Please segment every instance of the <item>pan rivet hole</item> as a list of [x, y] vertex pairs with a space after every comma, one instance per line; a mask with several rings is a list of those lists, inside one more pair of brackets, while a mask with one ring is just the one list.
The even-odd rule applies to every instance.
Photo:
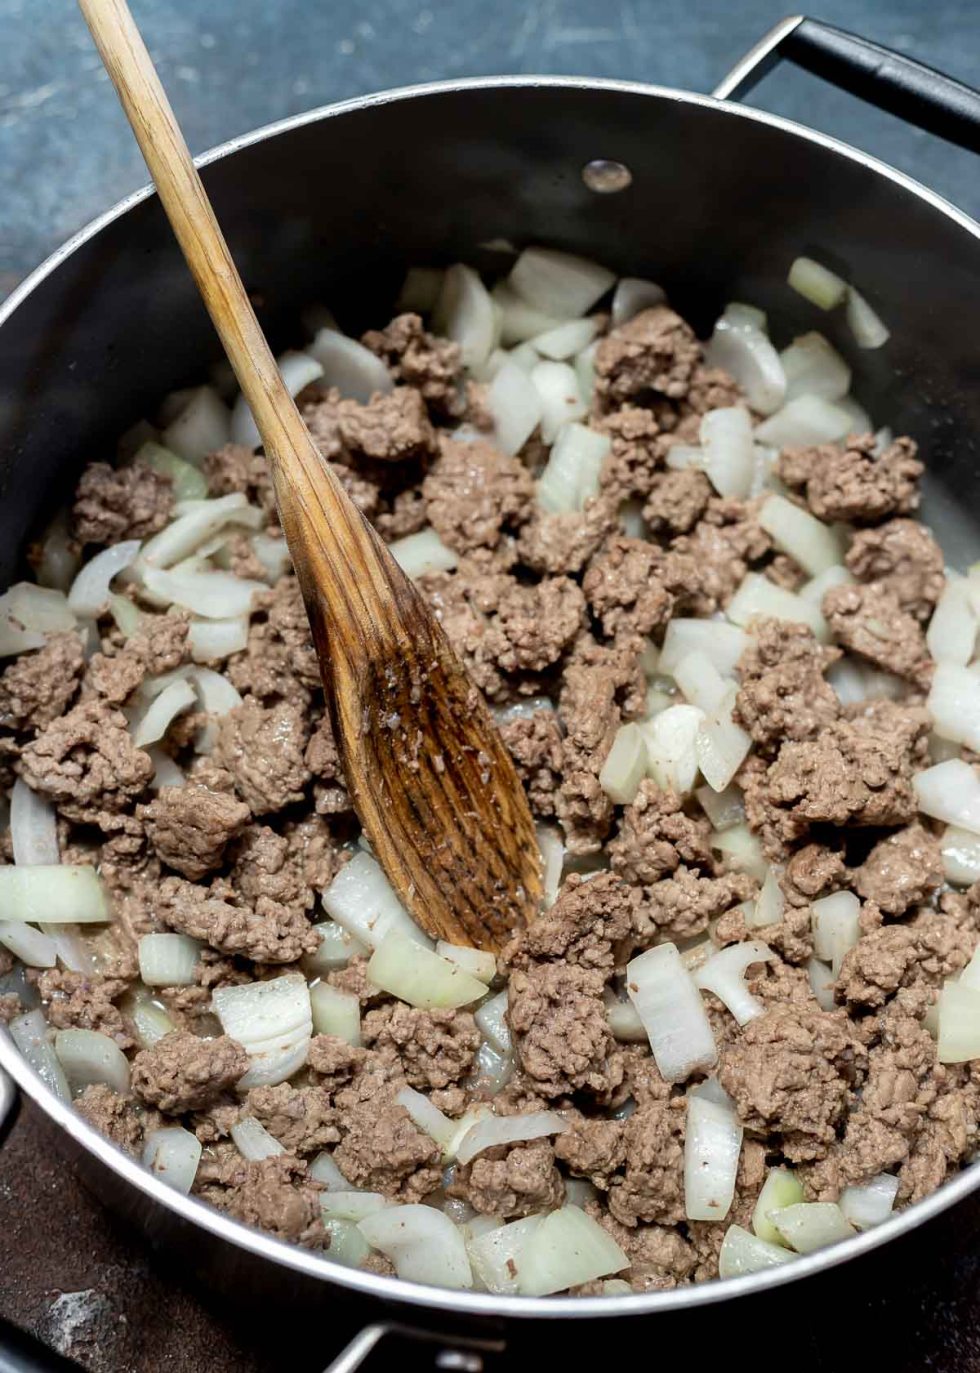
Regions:
[[630, 168], [619, 161], [608, 159], [593, 159], [582, 168], [582, 179], [587, 188], [599, 194], [612, 194], [625, 190], [631, 183], [633, 178]]

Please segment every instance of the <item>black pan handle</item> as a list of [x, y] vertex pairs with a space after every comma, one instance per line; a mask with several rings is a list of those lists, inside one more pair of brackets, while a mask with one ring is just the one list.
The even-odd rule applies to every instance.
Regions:
[[965, 149], [980, 153], [980, 92], [916, 60], [821, 21], [795, 15], [778, 23], [728, 74], [713, 92], [716, 98], [736, 100], [749, 91], [783, 58], [877, 107]]

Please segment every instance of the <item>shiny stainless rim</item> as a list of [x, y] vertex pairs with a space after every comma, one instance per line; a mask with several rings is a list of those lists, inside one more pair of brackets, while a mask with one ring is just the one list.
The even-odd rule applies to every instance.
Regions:
[[[830, 1248], [759, 1273], [660, 1292], [613, 1297], [549, 1298], [508, 1297], [427, 1287], [335, 1265], [326, 1258], [279, 1241], [241, 1225], [206, 1204], [174, 1192], [135, 1161], [118, 1150], [38, 1079], [4, 1031], [0, 1036], [0, 1065], [50, 1118], [116, 1174], [161, 1205], [233, 1245], [312, 1278], [332, 1282], [381, 1299], [442, 1310], [456, 1315], [537, 1319], [613, 1317], [701, 1307], [794, 1282], [856, 1258], [908, 1232], [955, 1204], [980, 1186], [980, 1162], [972, 1165], [936, 1192], [875, 1229]], [[717, 109], [734, 117], [767, 125], [820, 146], [885, 177], [947, 217], [980, 242], [980, 224], [916, 180], [846, 144], [781, 117], [693, 93], [638, 83], [585, 78], [528, 76], [475, 78], [395, 89], [323, 107], [266, 126], [214, 148], [195, 161], [202, 167], [261, 141], [348, 112], [464, 90], [498, 90], [546, 87], [585, 91], [597, 89]], [[50, 273], [100, 230], [154, 193], [152, 187], [143, 187], [88, 224], [27, 277], [0, 308], [0, 326]]]

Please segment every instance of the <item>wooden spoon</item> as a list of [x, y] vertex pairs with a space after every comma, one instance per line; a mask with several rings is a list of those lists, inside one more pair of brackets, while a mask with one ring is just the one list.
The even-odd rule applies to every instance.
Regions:
[[145, 159], [168, 217], [257, 424], [271, 470], [280, 517], [307, 608], [331, 717], [356, 812], [386, 875], [418, 923], [432, 936], [493, 951], [534, 916], [541, 896], [540, 856], [526, 796], [487, 707], [425, 603], [323, 462], [277, 369], [162, 86], [125, 0], [78, 0]]

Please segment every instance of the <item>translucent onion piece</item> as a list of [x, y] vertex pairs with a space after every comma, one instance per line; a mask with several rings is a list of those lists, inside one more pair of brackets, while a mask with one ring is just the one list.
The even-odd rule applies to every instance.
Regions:
[[940, 737], [968, 747], [975, 752], [980, 748], [980, 678], [966, 667], [949, 662], [938, 662], [925, 705], [933, 720], [933, 730]]
[[745, 324], [734, 324], [724, 315], [716, 324], [713, 334], [705, 348], [705, 359], [709, 366], [723, 369], [731, 375], [743, 390], [752, 409], [764, 415], [771, 415], [783, 404], [786, 390], [786, 379], [779, 356], [766, 334]]
[[133, 727], [133, 742], [138, 749], [158, 741], [164, 737], [170, 725], [177, 716], [197, 704], [197, 695], [187, 679], [173, 682], [152, 700]]
[[220, 448], [229, 442], [231, 437], [231, 415], [229, 409], [213, 387], [204, 386], [184, 393], [183, 402], [176, 416], [172, 418], [161, 434], [162, 445], [191, 463], [199, 464], [205, 455]]
[[358, 1222], [383, 1210], [390, 1204], [388, 1198], [381, 1194], [351, 1189], [348, 1183], [348, 1191], [336, 1190], [321, 1196], [321, 1208], [324, 1218], [337, 1219]]
[[537, 825], [536, 832], [542, 859], [543, 881], [543, 904], [547, 908], [553, 905], [558, 894], [565, 857], [565, 850], [562, 833], [555, 826]]
[[618, 804], [629, 804], [634, 800], [640, 784], [647, 772], [648, 760], [644, 736], [637, 724], [629, 723], [620, 727], [615, 736], [609, 752], [599, 774], [599, 784], [611, 800]]
[[361, 1045], [360, 1003], [356, 995], [342, 991], [325, 982], [321, 982], [311, 988], [310, 993], [314, 1031], [318, 1034], [330, 1035], [357, 1047]]
[[166, 786], [183, 786], [186, 782], [186, 777], [173, 758], [161, 748], [151, 747], [146, 750], [154, 765], [154, 774], [150, 784], [152, 789], [158, 790]]
[[742, 1142], [743, 1130], [734, 1109], [693, 1093], [687, 1095], [684, 1164], [685, 1215], [690, 1220], [721, 1220], [728, 1214], [733, 1200]]
[[251, 1116], [242, 1116], [230, 1129], [231, 1138], [243, 1157], [250, 1161], [260, 1161], [267, 1158], [281, 1155], [286, 1152], [284, 1146], [270, 1134], [260, 1122]]
[[225, 676], [209, 668], [198, 666], [190, 670], [190, 679], [193, 683], [200, 706], [209, 718], [198, 734], [195, 743], [197, 753], [209, 753], [216, 743], [218, 734], [217, 720], [242, 704], [242, 698], [237, 690]]
[[662, 287], [649, 280], [634, 278], [621, 278], [616, 285], [611, 304], [611, 324], [614, 329], [627, 322], [642, 311], [666, 301], [666, 294]]
[[72, 583], [80, 562], [80, 553], [71, 535], [68, 510], [62, 509], [53, 517], [42, 537], [40, 558], [35, 564], [35, 574], [39, 585], [66, 593]]
[[709, 1021], [696, 984], [685, 968], [675, 945], [669, 942], [654, 947], [630, 961], [626, 968], [626, 985], [628, 993], [646, 1029], [657, 1066], [666, 1082], [684, 1081], [691, 1073], [713, 1067], [717, 1060], [717, 1049]]
[[854, 430], [853, 419], [850, 412], [837, 403], [818, 396], [796, 396], [756, 427], [755, 436], [759, 442], [779, 448], [794, 445], [804, 446], [838, 441]]
[[821, 522], [805, 510], [779, 495], [771, 495], [763, 502], [758, 515], [759, 523], [772, 537], [778, 549], [789, 555], [814, 578], [842, 562], [843, 549], [837, 532]]
[[549, 1295], [620, 1271], [629, 1266], [629, 1258], [603, 1227], [579, 1207], [568, 1205], [547, 1215], [527, 1240], [518, 1278], [519, 1293], [529, 1296]]
[[958, 1063], [980, 1058], [980, 988], [955, 982], [946, 982], [940, 994], [937, 1005], [938, 1032], [937, 1054], [940, 1063]]
[[745, 987], [744, 976], [749, 966], [756, 963], [773, 961], [776, 956], [763, 941], [753, 940], [727, 946], [711, 956], [694, 974], [694, 981], [699, 988], [710, 992], [719, 998], [741, 1026], [763, 1013], [766, 1007]]
[[521, 1269], [528, 1240], [542, 1224], [543, 1216], [532, 1215], [503, 1225], [498, 1223], [467, 1240], [467, 1249], [473, 1272], [488, 1292], [499, 1294], [518, 1294]]
[[958, 885], [969, 885], [980, 879], [980, 836], [950, 825], [944, 832], [941, 842], [941, 849], [945, 876], [948, 882]]
[[661, 788], [674, 791], [680, 796], [685, 796], [692, 792], [698, 773], [697, 737], [704, 716], [703, 712], [690, 705], [671, 705], [642, 726], [647, 744], [649, 773]]
[[27, 966], [39, 968], [53, 968], [57, 961], [57, 946], [51, 937], [25, 922], [0, 919], [0, 944]]
[[366, 977], [374, 985], [411, 1005], [426, 1009], [458, 1007], [471, 1004], [486, 995], [486, 984], [465, 972], [456, 964], [421, 946], [414, 940], [397, 931], [391, 931], [377, 946], [365, 970]]
[[496, 956], [492, 953], [469, 947], [458, 946], [439, 940], [435, 947], [435, 952], [444, 958], [459, 965], [463, 970], [485, 983], [490, 983], [496, 975]]
[[0, 597], [0, 658], [43, 646], [48, 633], [69, 630], [75, 627], [76, 619], [62, 591], [43, 587], [27, 582], [21, 582], [14, 585]]
[[834, 402], [847, 395], [851, 381], [851, 368], [824, 336], [817, 332], [811, 332], [797, 338], [780, 355], [787, 381], [786, 399], [791, 400], [802, 395], [814, 395]]
[[350, 934], [370, 948], [376, 948], [389, 933], [396, 931], [425, 948], [432, 948], [432, 941], [416, 925], [400, 902], [376, 860], [368, 853], [358, 852], [341, 870], [322, 894], [323, 906], [327, 913]]
[[351, 1185], [341, 1172], [329, 1153], [323, 1151], [316, 1156], [309, 1166], [308, 1170], [309, 1176], [322, 1185], [326, 1190], [334, 1192], [350, 1190]]
[[726, 608], [727, 617], [736, 625], [746, 629], [758, 617], [769, 617], [807, 625], [821, 641], [826, 638], [827, 630], [820, 609], [796, 594], [777, 586], [760, 574], [748, 572]]
[[899, 1186], [899, 1178], [883, 1172], [863, 1184], [848, 1186], [842, 1190], [839, 1203], [841, 1211], [846, 1221], [859, 1231], [867, 1230], [885, 1221], [892, 1213]]
[[853, 1236], [856, 1232], [844, 1217], [837, 1203], [810, 1203], [802, 1202], [770, 1212], [770, 1217], [773, 1225], [786, 1243], [798, 1253], [810, 1253]]
[[365, 956], [369, 952], [368, 947], [333, 920], [328, 920], [317, 924], [313, 927], [320, 938], [320, 943], [315, 953], [305, 958], [304, 965], [310, 973], [320, 974], [347, 966], [353, 956]]
[[835, 993], [834, 988], [836, 980], [833, 970], [829, 964], [815, 958], [810, 958], [806, 964], [809, 981], [815, 997], [822, 1010], [832, 1010], [835, 1005]]
[[473, 268], [457, 263], [446, 270], [434, 312], [434, 322], [439, 333], [459, 344], [464, 367], [471, 368], [479, 367], [489, 356], [496, 343], [496, 328], [493, 303], [477, 272]]
[[847, 283], [837, 275], [811, 258], [801, 256], [793, 261], [787, 279], [789, 286], [812, 303], [824, 310], [832, 309], [843, 301], [848, 290]]
[[394, 1264], [397, 1275], [404, 1280], [452, 1288], [470, 1288], [474, 1284], [464, 1242], [458, 1228], [441, 1212], [427, 1205], [390, 1206], [362, 1220], [358, 1226], [369, 1245], [385, 1254]]
[[835, 586], [853, 583], [854, 579], [846, 567], [838, 564], [830, 567], [820, 574], [811, 578], [800, 587], [798, 594], [805, 600], [809, 601], [819, 609], [826, 591]]
[[619, 1000], [612, 992], [607, 990], [605, 1001], [608, 1022], [614, 1036], [618, 1041], [643, 1043], [647, 1042], [646, 1030], [632, 1002], [628, 1000]]
[[741, 407], [727, 407], [706, 412], [700, 423], [699, 437], [704, 459], [704, 471], [715, 490], [723, 497], [748, 497], [755, 472], [755, 455], [751, 421], [747, 411]]
[[542, 361], [533, 368], [530, 374], [530, 380], [538, 395], [541, 408], [540, 426], [542, 439], [546, 445], [553, 443], [564, 425], [581, 419], [587, 414], [587, 408], [579, 390], [576, 372], [567, 363]]
[[208, 663], [222, 660], [246, 648], [248, 641], [248, 617], [241, 616], [232, 619], [220, 620], [200, 620], [192, 621], [189, 628], [189, 642], [193, 661], [197, 663]]
[[140, 567], [169, 568], [201, 548], [206, 541], [228, 524], [252, 521], [255, 508], [249, 505], [243, 493], [235, 492], [219, 498], [182, 503], [178, 517], [146, 542], [140, 558]]
[[394, 541], [389, 546], [389, 551], [408, 577], [415, 579], [427, 573], [452, 570], [458, 565], [458, 555], [444, 544], [435, 530], [429, 527]]
[[[322, 363], [307, 353], [291, 350], [282, 354], [277, 360], [279, 371], [290, 395], [295, 397], [308, 385], [322, 377], [324, 372]], [[244, 396], [239, 394], [232, 409], [231, 426], [232, 441], [254, 449], [261, 445], [261, 439], [251, 411]]]
[[388, 393], [394, 388], [393, 378], [384, 362], [360, 343], [332, 329], [323, 328], [318, 331], [313, 341], [306, 350], [323, 368], [321, 380], [323, 386], [337, 388], [343, 396], [366, 404], [374, 393]]
[[254, 1086], [274, 1085], [291, 1077], [306, 1061], [312, 1030], [312, 1015], [308, 985], [301, 974], [287, 974], [267, 981], [217, 988], [213, 995], [213, 1008], [225, 1033], [243, 1045], [251, 1060], [250, 1068], [238, 1083], [238, 1090], [245, 1091]]
[[755, 877], [760, 882], [764, 881], [768, 868], [768, 864], [757, 836], [751, 832], [746, 824], [739, 823], [728, 828], [723, 832], [712, 836], [712, 848], [722, 853], [731, 867], [737, 870], [746, 872]]
[[532, 339], [531, 344], [542, 357], [557, 361], [564, 361], [572, 358], [588, 346], [596, 335], [598, 328], [598, 322], [594, 317], [569, 321], [555, 326]]
[[256, 594], [267, 590], [265, 583], [239, 577], [233, 573], [220, 571], [200, 572], [146, 568], [143, 574], [143, 583], [149, 593], [165, 604], [176, 604], [199, 616], [210, 619], [227, 619], [249, 614]]
[[361, 1267], [370, 1253], [370, 1247], [355, 1223], [336, 1219], [324, 1219], [324, 1228], [329, 1237], [329, 1248], [326, 1255], [330, 1262], [353, 1268]]
[[762, 1239], [737, 1225], [731, 1225], [726, 1232], [719, 1254], [719, 1277], [723, 1279], [735, 1277], [773, 1267], [791, 1260], [795, 1256], [789, 1249]]
[[14, 861], [18, 866], [59, 865], [60, 857], [57, 830], [57, 814], [51, 802], [32, 790], [21, 778], [16, 778], [10, 797], [10, 832]]
[[919, 810], [928, 816], [980, 835], [980, 780], [970, 765], [963, 760], [954, 757], [916, 774], [912, 779]]
[[137, 948], [141, 979], [148, 986], [189, 986], [195, 983], [195, 972], [200, 956], [201, 942], [183, 934], [173, 933], [151, 933], [140, 937]]
[[141, 546], [139, 540], [127, 540], [106, 548], [84, 563], [74, 581], [68, 594], [68, 606], [78, 616], [97, 617], [105, 611], [109, 600], [109, 587], [113, 578], [136, 560]]
[[762, 928], [776, 923], [782, 919], [785, 905], [785, 897], [779, 881], [779, 876], [776, 866], [771, 866], [768, 871], [757, 900], [751, 925]]
[[842, 961], [847, 952], [856, 945], [860, 937], [859, 917], [861, 903], [853, 892], [841, 891], [814, 901], [811, 905], [811, 918], [814, 953], [817, 958], [830, 963], [835, 975], [839, 973]]
[[291, 568], [291, 559], [285, 538], [260, 533], [256, 533], [251, 539], [252, 549], [264, 568], [267, 579], [272, 585]]
[[142, 614], [137, 606], [125, 596], [113, 593], [109, 595], [108, 608], [110, 614], [120, 633], [127, 639], [137, 632], [143, 619]]
[[585, 314], [615, 283], [615, 275], [604, 267], [591, 261], [554, 249], [530, 247], [520, 254], [510, 273], [508, 281], [513, 290], [531, 306], [559, 320], [573, 319]]
[[[567, 321], [535, 308], [514, 291], [507, 281], [503, 280], [494, 285], [491, 295], [495, 308], [499, 313], [500, 341], [505, 348], [520, 345], [541, 334], [559, 326]], [[531, 366], [539, 357], [535, 349]]]
[[759, 308], [746, 303], [733, 301], [726, 304], [722, 316], [729, 323], [735, 327], [741, 327], [754, 329], [764, 333], [768, 333], [768, 319], [765, 311]]
[[752, 739], [735, 721], [733, 715], [737, 692], [733, 684], [719, 704], [701, 721], [696, 740], [696, 754], [701, 774], [714, 790], [722, 792], [729, 786], [751, 749]]
[[177, 1027], [163, 1006], [152, 998], [146, 989], [137, 988], [129, 1007], [129, 1011], [134, 1027], [137, 1040], [141, 1048], [149, 1048]]
[[48, 1024], [41, 1009], [35, 1009], [19, 1016], [10, 1021], [8, 1028], [15, 1045], [46, 1086], [63, 1101], [70, 1101], [71, 1093], [64, 1071], [51, 1043]]
[[855, 341], [860, 348], [869, 350], [879, 348], [888, 341], [891, 333], [864, 297], [851, 286], [848, 290], [846, 310], [846, 319]]
[[612, 446], [609, 437], [578, 423], [568, 423], [559, 433], [536, 486], [537, 500], [540, 507], [550, 513], [559, 513], [583, 510], [588, 500], [598, 494], [600, 473]]
[[749, 637], [743, 630], [722, 621], [678, 618], [669, 621], [665, 634], [659, 662], [659, 672], [672, 677], [678, 664], [693, 651], [701, 652], [711, 661], [723, 677], [732, 676], [743, 653], [750, 643]]
[[489, 1115], [485, 1116], [471, 1127], [463, 1136], [456, 1148], [456, 1158], [461, 1163], [466, 1164], [487, 1148], [557, 1135], [568, 1129], [568, 1122], [555, 1112], [546, 1110], [504, 1117]]
[[200, 469], [156, 442], [151, 440], [142, 444], [134, 454], [133, 463], [143, 465], [170, 479], [174, 497], [177, 502], [192, 499], [205, 499], [208, 494], [207, 481]]
[[27, 867], [13, 866], [0, 866], [0, 910], [6, 918], [34, 923], [104, 923], [111, 917], [104, 889], [95, 869], [91, 866], [66, 864], [54, 865], [39, 864]]
[[45, 926], [44, 933], [52, 940], [59, 962], [69, 971], [85, 973], [91, 973], [98, 970], [98, 961], [88, 940], [82, 937], [78, 926], [72, 923], [57, 924], [51, 923]]
[[680, 443], [674, 443], [669, 447], [665, 460], [666, 466], [673, 470], [692, 470], [703, 471], [705, 464], [705, 454], [703, 449], [698, 446]]
[[410, 267], [407, 271], [396, 302], [396, 310], [407, 311], [427, 315], [434, 307], [440, 293], [444, 268]]
[[710, 659], [701, 650], [694, 650], [683, 658], [676, 666], [673, 673], [674, 679], [687, 701], [707, 714], [717, 708], [728, 695], [730, 683], [723, 677]]
[[500, 369], [491, 382], [486, 395], [486, 406], [493, 419], [496, 446], [507, 455], [516, 455], [538, 427], [542, 414], [541, 398], [527, 371], [509, 360]]
[[969, 594], [969, 584], [967, 579], [948, 573], [945, 588], [932, 616], [925, 637], [930, 654], [938, 662], [966, 666], [973, 656], [977, 638], [978, 622]]
[[696, 798], [707, 816], [714, 830], [720, 832], [730, 828], [744, 821], [745, 817], [743, 794], [737, 786], [731, 785], [720, 793], [707, 786], [698, 788], [695, 793]]
[[459, 1133], [459, 1123], [451, 1119], [440, 1110], [423, 1094], [407, 1086], [399, 1090], [395, 1097], [396, 1103], [404, 1108], [417, 1126], [439, 1144], [445, 1155], [449, 1153], [450, 1146]]
[[189, 1194], [194, 1182], [202, 1153], [202, 1145], [193, 1133], [179, 1126], [168, 1126], [151, 1131], [145, 1138], [142, 1160], [144, 1166], [167, 1185], [182, 1193]]
[[509, 1055], [512, 1048], [512, 1043], [510, 1031], [506, 1016], [508, 1008], [508, 992], [504, 990], [484, 1002], [475, 1013], [474, 1017], [479, 1031], [500, 1054]]
[[92, 1084], [106, 1084], [119, 1093], [126, 1093], [129, 1088], [129, 1064], [123, 1052], [109, 1035], [87, 1029], [70, 1028], [57, 1031], [54, 1042], [54, 1048], [71, 1089], [79, 1091]]
[[770, 1218], [770, 1212], [803, 1202], [804, 1192], [801, 1182], [789, 1168], [775, 1167], [769, 1170], [753, 1211], [752, 1225], [756, 1235], [761, 1239], [773, 1244], [781, 1244], [781, 1237]]

